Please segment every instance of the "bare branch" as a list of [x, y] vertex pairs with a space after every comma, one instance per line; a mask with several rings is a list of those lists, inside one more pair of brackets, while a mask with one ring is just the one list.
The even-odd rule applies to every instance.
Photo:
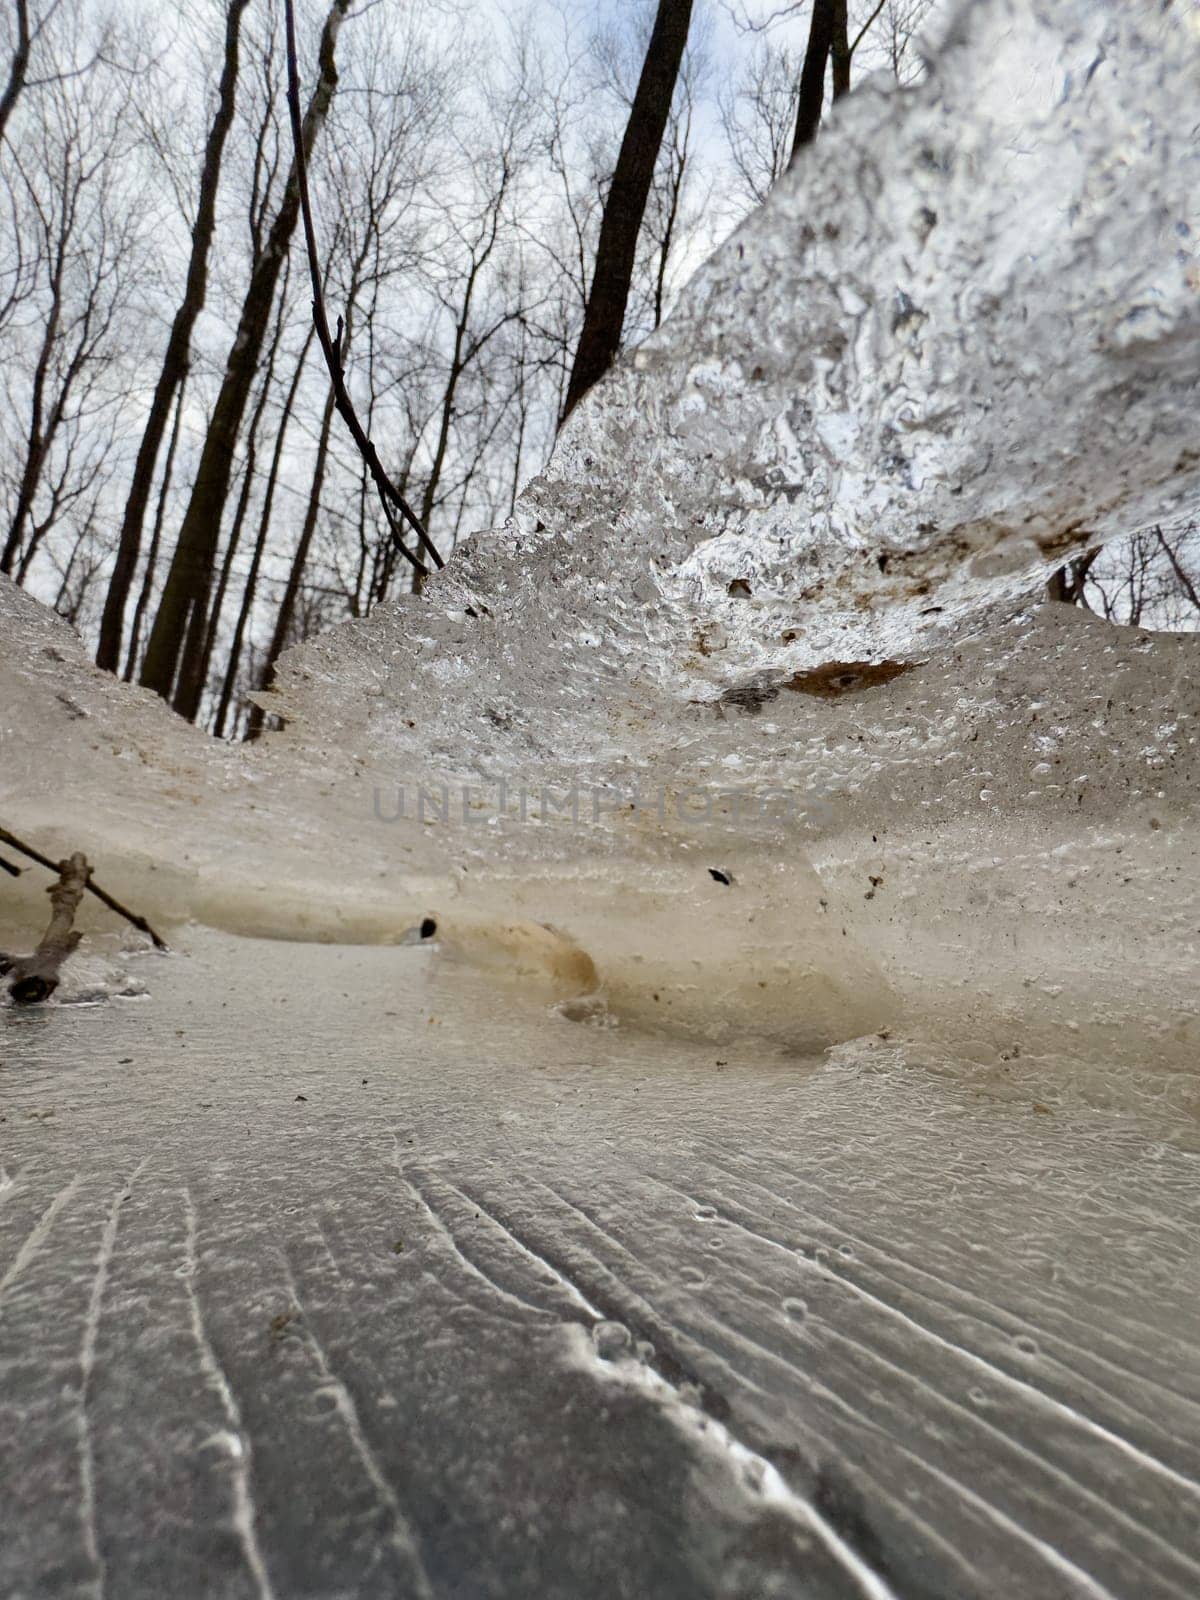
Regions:
[[[88, 879], [84, 887], [110, 909], [148, 936], [159, 950], [166, 951], [169, 947], [144, 918], [130, 911], [117, 900], [91, 881], [89, 868]], [[55, 862], [18, 838], [6, 829], [0, 826], [0, 841], [52, 871], [60, 872], [60, 864]]]
[[291, 123], [302, 216], [313, 295], [313, 322], [332, 381], [336, 408], [345, 423], [370, 472], [382, 503], [394, 544], [418, 574], [428, 576], [428, 569], [403, 543], [394, 509], [398, 510], [439, 570], [445, 563], [412, 508], [388, 476], [371, 441], [362, 426], [346, 388], [341, 353], [330, 331], [326, 310], [311, 205], [303, 141], [295, 26], [294, 0], [285, 0], [288, 86], [287, 96]]
[[1180, 562], [1175, 548], [1166, 538], [1160, 524], [1154, 530], [1158, 543], [1165, 554], [1179, 584], [1193, 606], [1200, 612], [1200, 593]]

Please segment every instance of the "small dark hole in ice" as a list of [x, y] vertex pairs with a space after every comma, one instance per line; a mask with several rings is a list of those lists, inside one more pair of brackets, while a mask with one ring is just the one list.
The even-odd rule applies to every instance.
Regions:
[[731, 886], [733, 882], [732, 874], [727, 873], [723, 870], [714, 868], [708, 868], [709, 876], [715, 881], [726, 886]]
[[427, 917], [421, 921], [419, 932], [421, 939], [430, 939], [437, 933], [437, 923], [435, 919], [431, 917]]

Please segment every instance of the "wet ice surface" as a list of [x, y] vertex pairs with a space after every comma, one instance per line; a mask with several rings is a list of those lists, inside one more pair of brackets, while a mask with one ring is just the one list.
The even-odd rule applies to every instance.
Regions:
[[716, 1050], [563, 1019], [424, 950], [258, 944], [195, 932], [189, 956], [135, 962], [154, 998], [0, 1014], [0, 1592], [7, 1596], [680, 1596], [1194, 1596], [1200, 1583], [1200, 1365], [1195, 1312], [1200, 1280], [1196, 1130], [1146, 1099], [1115, 1111], [1038, 1099], [1047, 1082], [957, 1080], [876, 1039], [807, 1062], [737, 1046]]
[[[86, 953], [55, 1000], [92, 1001], [130, 982], [149, 996], [0, 1014], [0, 1595], [622, 1596], [1190, 1597], [1200, 1592], [1197, 1105], [1197, 641], [1119, 629], [1036, 599], [1049, 568], [1096, 539], [1196, 514], [1196, 311], [1195, 7], [1073, 0], [963, 6], [945, 56], [915, 95], [856, 94], [832, 118], [817, 151], [701, 273], [673, 319], [582, 405], [509, 528], [475, 538], [421, 597], [302, 646], [280, 664], [285, 733], [250, 750], [221, 748], [92, 667], [69, 629], [0, 581], [0, 813], [52, 855], [83, 847], [106, 885], [151, 916], [295, 938], [379, 939], [379, 948], [255, 944], [190, 931], [188, 958], [110, 961], [111, 925], [85, 907]], [[373, 791], [445, 779], [644, 793], [594, 826], [471, 815], [379, 821]], [[4, 916], [28, 944], [46, 913], [42, 880], [0, 880]], [[464, 963], [442, 972], [402, 940], [427, 915]], [[745, 824], [727, 787], [793, 795], [797, 811]], [[813, 698], [811, 672], [887, 657], [833, 699]], [[1030, 70], [1044, 79], [1034, 110], [997, 87]], [[697, 831], [676, 802], [715, 793], [713, 826]], [[664, 1023], [698, 1043], [636, 1034], [630, 1021]]]

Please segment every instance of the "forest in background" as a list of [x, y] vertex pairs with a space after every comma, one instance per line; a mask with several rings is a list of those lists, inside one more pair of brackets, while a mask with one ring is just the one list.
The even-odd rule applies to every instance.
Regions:
[[[414, 582], [363, 460], [343, 426], [314, 328], [289, 123], [283, 1], [7, 0], [0, 43], [0, 377], [0, 569], [71, 620], [105, 667], [155, 688], [183, 714], [221, 737], [244, 737], [264, 724], [246, 696], [266, 685], [281, 650], [345, 618], [363, 617]], [[307, 162], [322, 282], [351, 400], [393, 481], [443, 556], [465, 535], [500, 524], [548, 454], [564, 412], [612, 355], [584, 360], [589, 309], [595, 314], [617, 174], [666, 18], [687, 48], [658, 75], [663, 112], [624, 300], [607, 330], [625, 346], [653, 331], [702, 257], [767, 194], [830, 101], [871, 71], [918, 79], [917, 37], [937, 0], [820, 1], [748, 10], [742, 0], [602, 5], [536, 0], [523, 10], [432, 0], [303, 0], [296, 6]], [[1117, 620], [1185, 628], [1200, 623], [1200, 568], [1188, 530], [1154, 530], [1070, 565], [1055, 591]]]

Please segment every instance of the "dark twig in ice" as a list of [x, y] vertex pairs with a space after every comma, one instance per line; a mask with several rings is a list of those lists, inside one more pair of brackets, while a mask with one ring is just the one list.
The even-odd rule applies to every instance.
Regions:
[[346, 387], [342, 351], [343, 322], [339, 317], [337, 338], [331, 334], [324, 299], [319, 258], [312, 213], [304, 148], [293, 0], [286, 0], [285, 11], [288, 100], [296, 171], [311, 282], [313, 323], [332, 381], [335, 405], [374, 481], [395, 547], [420, 576], [428, 576], [428, 570], [403, 542], [397, 512], [416, 534], [418, 541], [439, 570], [445, 564], [415, 512], [385, 471], [374, 445], [361, 424]]
[[[157, 950], [166, 951], [170, 948], [144, 917], [134, 913], [90, 880], [90, 874], [84, 888], [102, 903], [151, 939]], [[0, 841], [48, 869], [57, 873], [61, 866], [5, 829], [0, 826]]]
[[21, 875], [23, 869], [8, 861], [8, 860], [0, 856], [0, 869], [14, 877]]
[[45, 1001], [57, 988], [62, 965], [78, 946], [83, 934], [73, 927], [76, 912], [87, 888], [91, 870], [84, 854], [77, 852], [59, 864], [59, 879], [48, 890], [52, 904], [52, 915], [46, 930], [31, 956], [14, 958], [11, 966], [10, 993], [15, 1003], [24, 1005]]

